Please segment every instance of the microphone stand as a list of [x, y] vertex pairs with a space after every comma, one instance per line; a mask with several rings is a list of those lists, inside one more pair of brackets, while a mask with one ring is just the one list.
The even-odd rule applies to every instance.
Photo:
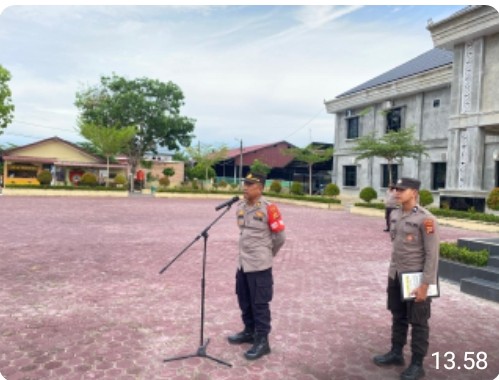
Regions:
[[202, 273], [201, 286], [201, 303], [200, 338], [200, 343], [196, 352], [192, 354], [173, 357], [165, 359], [162, 362], [167, 362], [195, 357], [202, 357], [207, 358], [232, 368], [232, 365], [220, 359], [211, 356], [207, 354], [206, 350], [210, 340], [209, 337], [204, 343], [204, 327], [205, 305], [205, 274], [206, 266], [207, 248], [208, 232], [210, 228], [230, 210], [232, 204], [228, 204], [226, 209], [210, 224], [199, 234], [194, 239], [191, 243], [190, 243], [171, 260], [168, 264], [163, 267], [159, 273], [160, 275], [164, 272], [186, 251], [197, 241], [202, 237], [204, 238], [203, 251]]

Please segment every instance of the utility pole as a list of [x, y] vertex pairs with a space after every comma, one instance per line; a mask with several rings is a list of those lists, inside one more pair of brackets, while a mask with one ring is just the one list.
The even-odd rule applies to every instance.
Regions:
[[243, 160], [243, 141], [241, 137], [240, 142], [240, 161], [239, 172], [240, 188], [242, 185], [242, 178]]

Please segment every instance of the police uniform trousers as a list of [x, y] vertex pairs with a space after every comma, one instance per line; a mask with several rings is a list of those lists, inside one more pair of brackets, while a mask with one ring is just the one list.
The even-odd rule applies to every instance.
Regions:
[[392, 314], [392, 347], [401, 349], [407, 342], [408, 325], [411, 324], [411, 346], [412, 354], [418, 356], [422, 359], [427, 354], [429, 342], [429, 326], [428, 321], [431, 315], [431, 299], [429, 298], [422, 302], [406, 301], [402, 301], [401, 296], [401, 288], [398, 273], [394, 279], [389, 278], [387, 291], [388, 293], [388, 308]]
[[254, 272], [245, 272], [239, 268], [236, 274], [236, 292], [239, 305], [241, 312], [242, 320], [246, 328], [250, 329], [259, 335], [266, 335], [270, 333], [271, 329], [271, 314], [269, 304], [273, 296], [273, 282], [272, 267], [266, 270]]

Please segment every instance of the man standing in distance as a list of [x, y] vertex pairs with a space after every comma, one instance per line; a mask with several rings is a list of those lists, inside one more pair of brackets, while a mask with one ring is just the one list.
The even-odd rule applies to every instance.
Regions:
[[236, 276], [236, 292], [244, 326], [244, 330], [227, 338], [230, 344], [253, 343], [252, 347], [244, 354], [247, 360], [255, 360], [271, 352], [268, 338], [271, 328], [271, 314], [269, 305], [273, 295], [273, 283], [272, 266], [273, 258], [284, 244], [285, 240], [284, 224], [280, 213], [276, 205], [270, 203], [261, 196], [265, 185], [265, 177], [249, 173], [244, 180], [244, 201], [239, 203], [237, 210], [237, 221], [240, 231], [238, 265]]
[[[412, 178], [400, 178], [394, 186], [397, 203], [402, 206], [391, 213], [390, 232], [393, 245], [389, 271], [388, 286], [387, 290], [388, 296], [387, 305], [392, 314], [391, 342], [392, 346], [390, 351], [386, 354], [375, 356], [372, 361], [379, 366], [404, 364], [403, 348], [407, 341], [408, 327], [411, 323], [411, 344], [412, 358], [410, 366], [401, 373], [401, 380], [414, 380], [422, 378], [425, 374], [423, 367], [423, 360], [427, 353], [429, 342], [429, 324], [431, 299], [427, 297], [428, 286], [437, 283], [437, 275], [439, 255], [439, 230], [436, 219], [431, 213], [418, 204], [420, 181]], [[420, 286], [413, 291], [414, 300], [402, 301], [399, 275], [404, 272], [422, 272], [422, 281]]]

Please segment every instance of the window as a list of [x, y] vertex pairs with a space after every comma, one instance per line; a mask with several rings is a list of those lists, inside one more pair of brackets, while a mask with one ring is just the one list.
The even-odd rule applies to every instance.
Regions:
[[433, 102], [433, 106], [434, 108], [438, 108], [440, 105], [440, 99], [434, 99]]
[[344, 166], [343, 186], [349, 186], [353, 187], [357, 186], [357, 166]]
[[436, 190], [440, 188], [445, 188], [446, 180], [446, 163], [444, 162], [435, 162], [437, 163], [432, 163], [432, 184], [431, 186], [432, 190]]
[[[389, 186], [390, 182], [388, 164], [382, 164], [381, 188], [382, 187], [386, 188]], [[392, 183], [395, 183], [398, 179], [398, 165], [396, 164], [392, 164], [391, 166], [392, 178]]]
[[387, 120], [386, 128], [386, 132], [394, 131], [398, 131], [401, 129], [402, 125], [402, 109], [400, 108], [396, 108], [391, 110], [386, 114], [386, 122]]
[[347, 126], [347, 139], [355, 139], [359, 137], [359, 117], [352, 117], [347, 119], [346, 118]]

